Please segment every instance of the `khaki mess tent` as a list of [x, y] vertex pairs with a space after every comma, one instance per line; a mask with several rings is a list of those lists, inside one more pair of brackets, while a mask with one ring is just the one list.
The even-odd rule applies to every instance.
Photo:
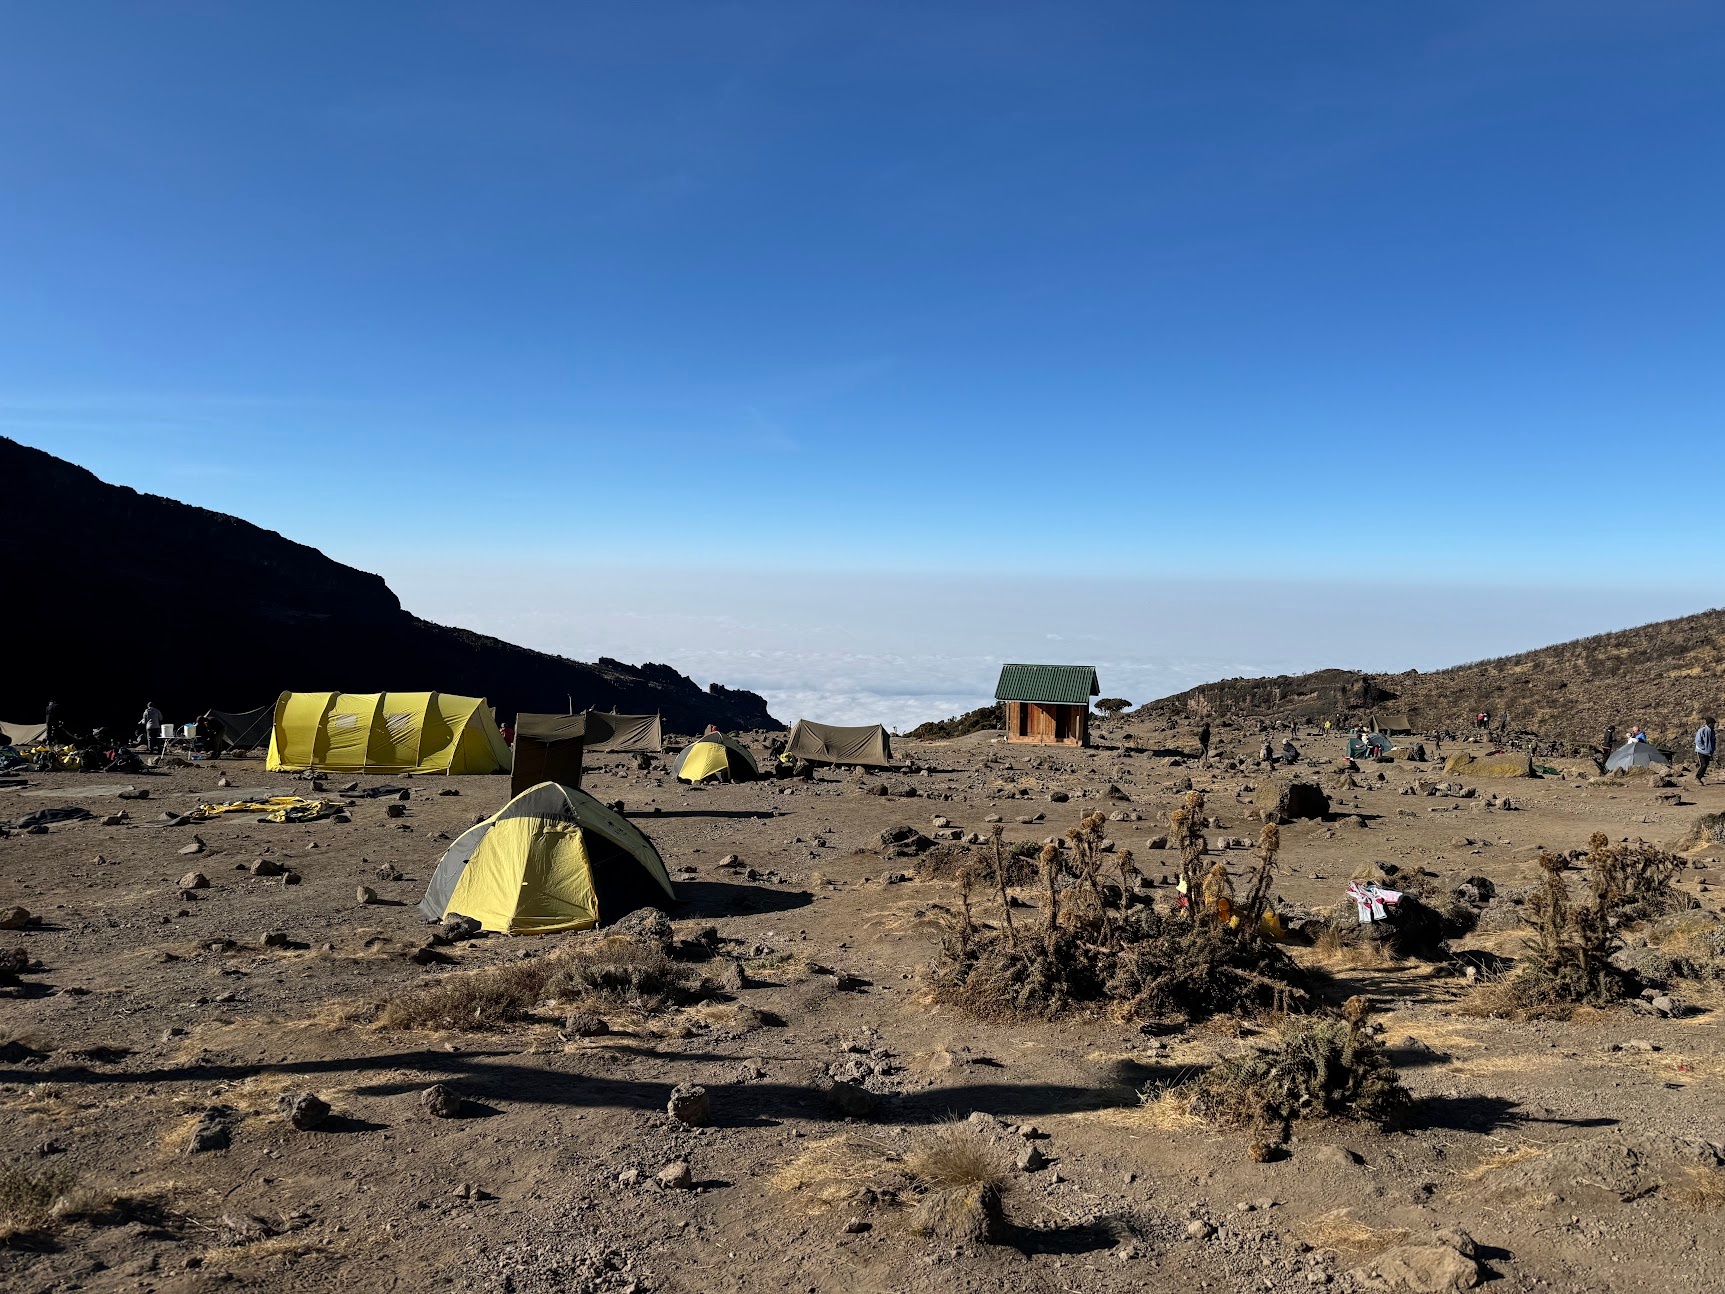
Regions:
[[575, 788], [580, 788], [584, 752], [589, 726], [587, 715], [569, 715], [522, 713], [516, 717], [512, 772], [512, 794], [518, 795], [541, 782], [557, 782]]
[[660, 753], [663, 749], [662, 724], [660, 715], [625, 715], [589, 710], [586, 715], [586, 748], [595, 751]]
[[0, 722], [0, 744], [22, 747], [38, 746], [46, 741], [46, 725], [41, 722], [19, 724]]
[[714, 733], [703, 736], [684, 749], [673, 765], [674, 774], [679, 780], [694, 783], [716, 778], [727, 778], [732, 781], [748, 781], [759, 777], [758, 767], [751, 753], [732, 737]]
[[834, 726], [799, 719], [790, 730], [786, 753], [811, 762], [878, 767], [887, 767], [893, 764], [889, 735], [881, 725], [855, 726]]
[[509, 768], [511, 756], [484, 699], [433, 692], [359, 694], [287, 692], [276, 702], [267, 766], [271, 770], [323, 769], [352, 772], [486, 774]]
[[235, 749], [248, 749], [265, 744], [270, 738], [274, 727], [275, 706], [268, 705], [249, 712], [225, 712], [210, 710], [209, 714], [229, 747]]
[[652, 843], [634, 825], [586, 793], [553, 781], [530, 788], [455, 840], [437, 864], [419, 911], [433, 921], [457, 914], [477, 920], [484, 929], [500, 933], [532, 934], [579, 930], [612, 922], [636, 908], [674, 903], [675, 895], [663, 862]]

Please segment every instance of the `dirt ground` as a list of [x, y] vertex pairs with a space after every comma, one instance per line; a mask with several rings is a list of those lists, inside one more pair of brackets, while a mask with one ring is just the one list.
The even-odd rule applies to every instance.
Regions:
[[[0, 793], [0, 821], [67, 804], [98, 817], [0, 840], [0, 906], [23, 905], [41, 922], [0, 936], [35, 963], [0, 1009], [0, 1156], [11, 1169], [64, 1172], [117, 1206], [0, 1250], [0, 1283], [15, 1290], [353, 1290], [899, 1292], [1419, 1288], [1388, 1256], [1451, 1228], [1473, 1237], [1481, 1280], [1505, 1291], [1725, 1290], [1724, 1193], [1706, 1143], [1725, 1142], [1725, 1070], [1717, 997], [1686, 980], [1677, 1019], [1626, 1006], [1561, 1022], [1510, 1023], [1456, 1012], [1472, 987], [1455, 963], [1333, 965], [1330, 998], [1369, 994], [1415, 1108], [1403, 1129], [1385, 1132], [1343, 1120], [1299, 1123], [1285, 1158], [1253, 1163], [1240, 1133], [1192, 1124], [1139, 1097], [1275, 1033], [1275, 1020], [1230, 1020], [1158, 1035], [1097, 1016], [981, 1024], [934, 1005], [926, 972], [954, 886], [918, 877], [916, 860], [884, 857], [879, 833], [944, 817], [966, 834], [1003, 815], [1009, 840], [1043, 840], [1097, 808], [1126, 815], [1108, 829], [1155, 879], [1176, 861], [1150, 849], [1187, 777], [1210, 792], [1214, 842], [1257, 834], [1249, 791], [1265, 774], [1178, 758], [1190, 734], [1138, 732], [1129, 751], [1116, 722], [1091, 750], [1007, 747], [988, 735], [897, 749], [919, 772], [691, 788], [613, 757], [593, 757], [585, 789], [625, 809], [657, 844], [677, 882], [679, 931], [711, 925], [748, 980], [726, 998], [655, 1017], [618, 1015], [605, 1036], [577, 1037], [557, 1014], [494, 1031], [419, 1032], [378, 1027], [376, 1005], [407, 988], [593, 935], [476, 939], [418, 954], [431, 929], [414, 907], [448, 839], [507, 800], [506, 778], [409, 779], [405, 816], [388, 817], [392, 797], [356, 798], [349, 822], [271, 825], [246, 814], [172, 827], [157, 816], [250, 789], [307, 790], [255, 761], [227, 761], [126, 778], [51, 773]], [[1681, 805], [1642, 781], [1606, 785], [1570, 764], [1562, 776], [1478, 784], [1476, 796], [1400, 794], [1435, 765], [1367, 764], [1328, 820], [1285, 827], [1278, 894], [1297, 905], [1329, 909], [1373, 861], [1429, 869], [1446, 889], [1480, 874], [1507, 888], [1532, 880], [1537, 848], [1579, 849], [1593, 832], [1674, 842], [1701, 813], [1725, 810], [1725, 790], [1680, 777]], [[950, 1121], [971, 1121], [1014, 1154], [1033, 1144], [1047, 1163], [1015, 1174], [1006, 1202], [1014, 1243], [953, 1245], [917, 1237], [893, 1209], [860, 1210], [835, 1187]], [[275, 1110], [281, 1092], [315, 1092], [335, 1108], [322, 1128], [298, 1132]], [[843, 1119], [821, 1091], [831, 1076], [856, 1078], [880, 1099], [868, 1118]], [[693, 1128], [666, 1115], [671, 1088], [688, 1081], [711, 1094], [712, 1124]], [[439, 1082], [467, 1098], [465, 1118], [431, 1118], [418, 1097]], [[231, 1136], [226, 1148], [189, 1151], [193, 1128], [212, 1111]], [[1498, 922], [1464, 946], [1516, 955], [1514, 923]], [[1716, 911], [1704, 850], [1682, 884]], [[660, 1189], [655, 1175], [677, 1159], [692, 1165], [693, 1189]], [[1257, 749], [1255, 731], [1221, 731], [1221, 757]], [[299, 884], [246, 870], [260, 857], [294, 870]], [[1306, 755], [1334, 763], [1340, 740], [1307, 737]], [[145, 801], [116, 799], [120, 783], [149, 789]], [[210, 884], [181, 893], [192, 870]]]

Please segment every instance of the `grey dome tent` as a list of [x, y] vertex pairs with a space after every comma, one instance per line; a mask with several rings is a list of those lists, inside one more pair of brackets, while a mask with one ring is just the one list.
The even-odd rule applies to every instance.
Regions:
[[799, 719], [790, 731], [786, 753], [809, 762], [876, 767], [892, 767], [893, 761], [889, 736], [881, 725], [853, 726], [834, 726]]
[[1670, 762], [1664, 753], [1646, 740], [1628, 742], [1612, 753], [1605, 763], [1605, 771], [1609, 773], [1636, 767], [1659, 766], [1669, 766]]

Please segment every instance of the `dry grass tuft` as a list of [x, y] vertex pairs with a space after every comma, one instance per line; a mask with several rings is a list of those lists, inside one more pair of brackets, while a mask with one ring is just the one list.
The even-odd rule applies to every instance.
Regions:
[[1354, 1257], [1359, 1257], [1382, 1252], [1406, 1240], [1410, 1233], [1404, 1228], [1375, 1228], [1359, 1221], [1348, 1208], [1340, 1208], [1317, 1215], [1310, 1219], [1301, 1230], [1302, 1238], [1316, 1249], [1332, 1249]]
[[1492, 1157], [1481, 1161], [1462, 1175], [1469, 1181], [1480, 1181], [1492, 1173], [1516, 1164], [1541, 1157], [1548, 1153], [1548, 1147], [1525, 1144], [1511, 1148], [1506, 1147]]
[[1326, 929], [1314, 942], [1310, 957], [1315, 962], [1328, 968], [1346, 970], [1387, 969], [1400, 963], [1387, 949], [1382, 941], [1368, 940], [1349, 942], [1336, 929]]
[[918, 1234], [953, 1242], [1000, 1243], [1009, 1232], [1003, 1204], [1010, 1181], [1010, 1169], [1002, 1149], [979, 1133], [963, 1125], [951, 1125], [932, 1134], [908, 1156], [909, 1168], [925, 1190], [913, 1214], [912, 1229]]
[[770, 1181], [776, 1189], [801, 1196], [817, 1209], [843, 1207], [865, 1207], [896, 1199], [899, 1193], [909, 1189], [913, 1180], [901, 1156], [882, 1142], [851, 1136], [839, 1136], [817, 1142], [779, 1169]]
[[431, 985], [406, 991], [387, 1000], [377, 1020], [384, 1028], [486, 1030], [525, 1020], [541, 999], [552, 968], [545, 959], [538, 959], [443, 976]]
[[1692, 1166], [1687, 1171], [1686, 1181], [1682, 1184], [1671, 1187], [1669, 1193], [1673, 1199], [1693, 1209], [1707, 1211], [1725, 1208], [1725, 1171], [1715, 1168]]

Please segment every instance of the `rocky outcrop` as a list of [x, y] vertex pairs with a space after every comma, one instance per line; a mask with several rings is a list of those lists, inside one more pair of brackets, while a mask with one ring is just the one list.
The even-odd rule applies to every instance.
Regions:
[[781, 728], [759, 695], [714, 684], [705, 690], [666, 664], [631, 666], [606, 658], [588, 665], [408, 614], [381, 577], [335, 562], [316, 549], [234, 517], [106, 483], [76, 465], [0, 436], [0, 473], [13, 541], [5, 581], [6, 668], [0, 672], [0, 717], [38, 719], [53, 698], [67, 723], [129, 728], [150, 699], [173, 721], [188, 720], [208, 707], [242, 712], [271, 702], [284, 690], [402, 691], [431, 690], [486, 697], [504, 718], [521, 711], [562, 712], [568, 706], [663, 715], [667, 729], [693, 733], [711, 723], [725, 730]]

